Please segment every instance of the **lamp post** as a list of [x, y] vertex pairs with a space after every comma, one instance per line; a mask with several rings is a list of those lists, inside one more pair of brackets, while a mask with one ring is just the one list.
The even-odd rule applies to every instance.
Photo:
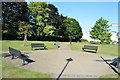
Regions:
[[64, 71], [70, 61], [74, 61], [73, 60], [72, 58], [70, 58], [66, 59], [67, 62], [60, 74], [56, 80], [59, 80], [60, 77]]

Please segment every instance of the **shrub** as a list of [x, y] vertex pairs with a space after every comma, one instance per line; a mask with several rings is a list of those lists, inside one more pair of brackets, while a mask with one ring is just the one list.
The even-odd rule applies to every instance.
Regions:
[[80, 39], [81, 42], [88, 42], [88, 40], [86, 39]]

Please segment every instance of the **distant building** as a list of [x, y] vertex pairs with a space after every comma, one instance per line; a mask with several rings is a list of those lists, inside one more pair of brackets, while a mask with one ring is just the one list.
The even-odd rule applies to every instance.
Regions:
[[111, 35], [112, 33], [111, 40], [114, 41], [118, 42], [118, 39], [117, 32], [113, 31], [112, 30]]
[[[95, 40], [90, 37], [90, 33], [88, 32], [83, 32], [82, 40], [83, 39], [85, 39], [89, 41], [98, 41], [99, 43], [99, 40]], [[118, 39], [117, 32], [113, 31], [112, 30], [111, 35], [112, 33], [111, 40], [114, 41], [118, 42]]]

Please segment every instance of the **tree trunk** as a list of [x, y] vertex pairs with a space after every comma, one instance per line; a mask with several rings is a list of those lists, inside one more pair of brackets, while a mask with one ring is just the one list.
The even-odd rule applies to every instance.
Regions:
[[100, 44], [102, 44], [104, 41], [105, 40], [100, 40]]
[[27, 40], [27, 34], [28, 33], [24, 34], [24, 46], [26, 46]]
[[70, 38], [70, 46], [72, 43], [72, 38]]

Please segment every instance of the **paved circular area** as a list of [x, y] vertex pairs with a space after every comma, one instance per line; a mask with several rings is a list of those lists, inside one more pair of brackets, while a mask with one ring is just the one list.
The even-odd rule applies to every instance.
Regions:
[[[11, 57], [7, 57], [6, 56], [5, 61], [15, 66], [26, 69], [37, 72], [41, 72], [45, 73], [50, 74], [52, 78], [57, 78], [58, 76], [61, 72], [67, 63], [66, 59], [71, 58], [74, 60], [70, 62], [69, 63], [63, 73], [61, 77], [62, 78], [96, 78], [100, 76], [105, 74], [109, 74], [114, 73], [110, 67], [103, 61], [101, 61], [103, 60], [99, 57], [102, 56], [106, 59], [111, 59], [115, 57], [99, 54], [85, 52], [75, 51], [70, 50], [66, 45], [67, 45], [67, 43], [63, 43], [62, 45], [61, 43], [61, 48], [57, 50], [38, 50], [32, 51], [28, 51], [26, 52], [30, 54], [25, 54], [28, 55], [30, 59], [34, 60], [35, 62], [27, 64], [28, 65], [22, 66], [21, 63], [22, 65], [22, 60], [18, 59], [11, 60]], [[97, 60], [99, 61], [96, 61]]]

